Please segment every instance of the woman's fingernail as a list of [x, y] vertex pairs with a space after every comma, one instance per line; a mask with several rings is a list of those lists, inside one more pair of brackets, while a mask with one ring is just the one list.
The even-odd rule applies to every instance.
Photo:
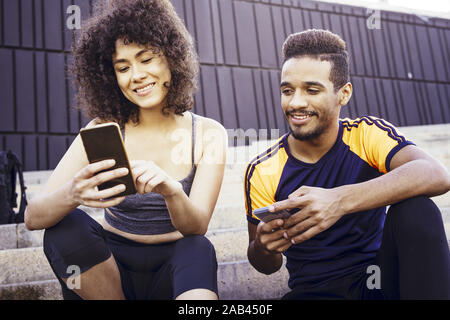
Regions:
[[293, 238], [291, 241], [292, 244], [295, 244], [295, 240]]
[[284, 238], [287, 239], [288, 239], [288, 236], [286, 232], [284, 232], [283, 235]]

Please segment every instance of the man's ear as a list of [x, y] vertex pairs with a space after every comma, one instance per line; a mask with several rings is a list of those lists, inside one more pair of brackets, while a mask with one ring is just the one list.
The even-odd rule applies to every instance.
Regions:
[[352, 95], [352, 84], [349, 82], [346, 83], [346, 84], [339, 89], [338, 96], [339, 105], [341, 106], [345, 106], [349, 101]]

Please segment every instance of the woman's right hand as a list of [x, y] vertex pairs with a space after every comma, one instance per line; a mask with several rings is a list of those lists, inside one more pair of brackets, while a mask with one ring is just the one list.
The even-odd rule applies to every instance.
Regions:
[[108, 189], [98, 190], [97, 186], [105, 182], [128, 174], [128, 168], [120, 168], [99, 173], [98, 172], [105, 170], [114, 166], [115, 161], [111, 159], [112, 160], [105, 160], [90, 164], [85, 167], [76, 174], [70, 183], [70, 191], [69, 191], [72, 203], [77, 206], [82, 205], [99, 208], [105, 208], [117, 205], [125, 199], [125, 196], [112, 198], [113, 196], [125, 191], [125, 185], [121, 184]]

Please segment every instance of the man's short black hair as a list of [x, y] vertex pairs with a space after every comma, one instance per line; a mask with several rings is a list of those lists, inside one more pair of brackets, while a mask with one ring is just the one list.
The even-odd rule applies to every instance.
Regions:
[[330, 79], [334, 86], [335, 92], [349, 81], [349, 59], [345, 41], [338, 35], [327, 30], [313, 29], [308, 30], [292, 34], [287, 37], [282, 47], [283, 64], [289, 59], [294, 57], [309, 56], [324, 61], [322, 60], [330, 61], [331, 64]]

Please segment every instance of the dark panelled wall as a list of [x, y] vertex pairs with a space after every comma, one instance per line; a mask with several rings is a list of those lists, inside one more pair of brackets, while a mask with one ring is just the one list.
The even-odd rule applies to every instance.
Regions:
[[[354, 95], [349, 105], [342, 110], [342, 117], [356, 117], [368, 114], [381, 117], [399, 126], [450, 122], [449, 98], [450, 94], [450, 21], [441, 19], [422, 19], [413, 15], [385, 12], [381, 12], [380, 29], [368, 29], [366, 23], [369, 14], [366, 9], [308, 1], [280, 0], [172, 0], [173, 4], [196, 41], [201, 63], [200, 89], [196, 95], [195, 112], [218, 120], [228, 129], [280, 129], [282, 133], [287, 129], [281, 112], [279, 86], [280, 50], [282, 42], [288, 34], [310, 28], [326, 28], [341, 35], [346, 40], [351, 58], [351, 80], [354, 85]], [[88, 122], [73, 107], [73, 89], [64, 68], [70, 60], [70, 47], [73, 36], [71, 31], [66, 27], [67, 7], [73, 4], [80, 6], [82, 19], [88, 18], [92, 9], [92, 0], [0, 0], [0, 105], [0, 150], [11, 149], [21, 157], [26, 170], [41, 170], [54, 168], [82, 125]]]

